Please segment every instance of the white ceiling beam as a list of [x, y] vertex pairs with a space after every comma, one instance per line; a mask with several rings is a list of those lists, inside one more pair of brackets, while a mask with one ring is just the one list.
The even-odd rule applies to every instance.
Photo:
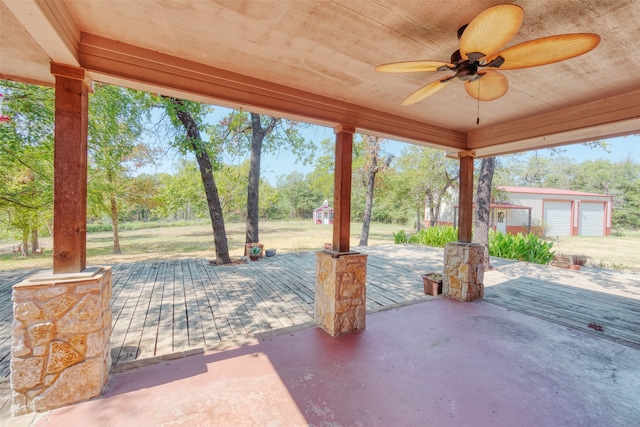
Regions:
[[80, 38], [80, 32], [69, 12], [64, 2], [58, 1], [26, 0], [1, 0], [21, 23], [26, 30], [53, 62], [75, 66], [80, 66], [77, 56], [77, 48]]
[[479, 157], [484, 157], [525, 151], [563, 145], [597, 140], [640, 133], [640, 90], [567, 108], [553, 112], [469, 132], [468, 148], [476, 151]]

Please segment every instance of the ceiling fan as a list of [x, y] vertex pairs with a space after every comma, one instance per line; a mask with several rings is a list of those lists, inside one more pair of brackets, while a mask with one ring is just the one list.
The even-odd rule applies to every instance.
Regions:
[[565, 34], [546, 37], [528, 41], [501, 50], [517, 33], [523, 20], [524, 12], [520, 6], [509, 4], [503, 4], [488, 8], [475, 17], [471, 22], [458, 30], [459, 48], [451, 56], [450, 62], [426, 60], [409, 61], [384, 64], [375, 68], [378, 72], [393, 73], [455, 71], [454, 75], [441, 78], [422, 87], [403, 100], [402, 105], [410, 105], [420, 101], [437, 92], [457, 79], [464, 81], [466, 91], [471, 97], [483, 101], [492, 101], [502, 96], [508, 91], [508, 82], [504, 75], [494, 70], [507, 70], [539, 66], [561, 61], [584, 54], [596, 47], [600, 41], [600, 35], [588, 33]]

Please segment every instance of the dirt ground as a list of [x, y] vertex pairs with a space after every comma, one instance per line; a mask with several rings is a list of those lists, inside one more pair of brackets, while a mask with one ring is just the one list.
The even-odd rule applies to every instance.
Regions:
[[608, 236], [604, 237], [578, 236], [560, 236], [558, 240], [554, 240], [554, 249], [556, 254], [573, 255], [584, 255], [588, 257], [587, 265], [618, 270], [623, 270], [635, 272], [640, 272], [640, 252], [637, 247], [640, 243], [640, 236], [631, 234], [624, 236]]

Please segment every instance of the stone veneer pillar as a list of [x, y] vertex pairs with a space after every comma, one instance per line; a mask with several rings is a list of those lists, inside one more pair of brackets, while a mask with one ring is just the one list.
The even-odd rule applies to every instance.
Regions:
[[351, 332], [365, 329], [366, 309], [366, 269], [367, 255], [353, 253], [345, 254], [338, 254], [328, 251], [321, 251], [316, 253], [315, 315], [315, 322], [332, 336], [337, 336]]
[[455, 299], [466, 301], [471, 301], [483, 298], [484, 288], [483, 282], [484, 270], [483, 260], [484, 256], [484, 248], [480, 244], [455, 242], [447, 244], [444, 250], [444, 263], [443, 294]]
[[111, 267], [89, 267], [80, 273], [60, 274], [43, 273], [35, 275], [15, 285], [12, 293], [14, 319], [12, 332], [11, 363], [12, 415], [22, 415], [29, 412], [42, 412], [99, 396], [107, 381], [111, 360], [109, 343], [111, 331]]

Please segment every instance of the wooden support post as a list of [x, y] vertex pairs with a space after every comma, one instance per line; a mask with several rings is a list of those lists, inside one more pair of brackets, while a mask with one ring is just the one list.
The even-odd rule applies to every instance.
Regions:
[[350, 210], [352, 167], [352, 157], [353, 135], [355, 132], [355, 128], [350, 126], [340, 125], [334, 129], [336, 135], [335, 152], [334, 195], [334, 212], [333, 235], [333, 250], [341, 253], [350, 252]]
[[56, 77], [55, 90], [54, 204], [53, 261], [53, 273], [77, 273], [86, 269], [86, 214], [87, 192], [87, 143], [88, 121], [88, 83], [85, 79], [85, 69], [52, 63], [50, 72]]
[[458, 242], [463, 243], [472, 243], [473, 212], [473, 176], [474, 158], [472, 155], [460, 156], [460, 175], [459, 198]]

